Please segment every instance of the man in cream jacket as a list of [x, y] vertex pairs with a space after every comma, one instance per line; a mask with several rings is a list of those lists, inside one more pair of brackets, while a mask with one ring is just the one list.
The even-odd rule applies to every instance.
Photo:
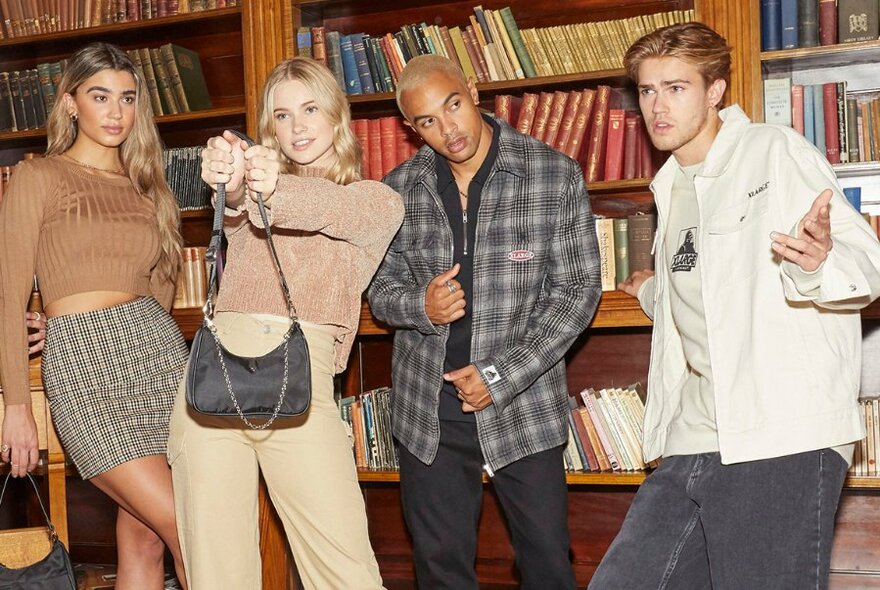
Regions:
[[646, 460], [662, 458], [660, 466], [639, 489], [622, 528], [592, 580], [590, 588], [744, 588], [802, 589], [827, 587], [835, 511], [854, 443], [865, 435], [858, 398], [861, 357], [860, 310], [880, 294], [880, 244], [869, 226], [844, 198], [825, 156], [791, 128], [752, 123], [737, 105], [719, 110], [730, 71], [730, 49], [721, 36], [697, 22], [663, 28], [640, 39], [629, 49], [624, 63], [638, 87], [640, 106], [654, 146], [673, 153], [651, 184], [657, 208], [656, 272], [636, 271], [620, 288], [637, 297], [654, 324], [643, 447]]

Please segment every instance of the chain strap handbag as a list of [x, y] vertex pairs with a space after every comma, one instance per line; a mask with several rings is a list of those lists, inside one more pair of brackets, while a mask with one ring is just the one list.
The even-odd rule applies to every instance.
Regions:
[[[35, 481], [28, 472], [27, 476], [33, 487], [45, 520], [49, 540], [52, 547], [46, 556], [33, 563], [20, 567], [9, 567], [0, 562], [0, 589], [5, 590], [76, 590], [76, 583], [72, 565], [67, 550], [58, 537], [54, 527], [49, 518]], [[1, 505], [11, 474], [7, 474], [0, 495]]]
[[[251, 429], [262, 430], [272, 425], [278, 417], [292, 417], [301, 415], [308, 409], [311, 397], [310, 359], [307, 343], [301, 329], [291, 295], [276, 252], [262, 194], [256, 193], [258, 206], [267, 236], [267, 241], [286, 302], [291, 324], [281, 343], [275, 349], [260, 357], [244, 357], [232, 354], [223, 346], [213, 321], [215, 296], [218, 284], [217, 259], [221, 239], [226, 196], [225, 185], [219, 183], [216, 188], [215, 212], [211, 239], [205, 258], [209, 263], [209, 277], [206, 302], [203, 308], [204, 319], [193, 340], [187, 372], [186, 401], [197, 412], [213, 416], [237, 416]], [[232, 131], [250, 145], [254, 144], [253, 140], [243, 134]], [[256, 425], [250, 418], [266, 418], [265, 422]]]

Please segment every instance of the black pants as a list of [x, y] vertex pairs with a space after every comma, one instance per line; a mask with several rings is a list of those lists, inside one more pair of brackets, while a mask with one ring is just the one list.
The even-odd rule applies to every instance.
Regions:
[[[479, 588], [475, 568], [478, 524], [483, 494], [481, 479], [482, 457], [474, 423], [441, 421], [440, 447], [432, 465], [425, 465], [400, 445], [400, 476], [404, 516], [413, 540], [416, 575], [420, 590], [466, 590]], [[567, 524], [567, 492], [561, 446], [523, 458], [497, 471], [492, 481], [506, 517], [524, 590], [574, 589], [576, 584], [569, 556], [569, 534]]]

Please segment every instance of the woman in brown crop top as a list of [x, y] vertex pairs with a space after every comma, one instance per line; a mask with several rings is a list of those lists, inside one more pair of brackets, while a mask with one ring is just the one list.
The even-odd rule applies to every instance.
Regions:
[[257, 512], [258, 477], [261, 472], [293, 550], [299, 575], [307, 589], [356, 588], [364, 590], [382, 588], [382, 580], [367, 532], [367, 522], [350, 443], [333, 396], [333, 376], [344, 368], [358, 322], [362, 295], [404, 217], [401, 196], [380, 182], [360, 180], [361, 151], [350, 126], [350, 112], [346, 98], [328, 68], [309, 58], [294, 58], [277, 65], [264, 86], [260, 127], [262, 144], [246, 149], [231, 132], [211, 139], [202, 154], [202, 177], [210, 186], [225, 182], [228, 192], [225, 231], [229, 246], [214, 321], [223, 344], [233, 354], [259, 357], [277, 346], [290, 325], [284, 300], [252, 191], [262, 191], [270, 211], [273, 239], [309, 349], [312, 381], [312, 404], [304, 416], [277, 420], [265, 430], [248, 430], [239, 419], [202, 416], [189, 409], [180, 394], [172, 414], [168, 450], [172, 469], [178, 522], [191, 589], [256, 588], [260, 586], [259, 520]]
[[20, 163], [16, 168], [0, 208], [0, 365], [5, 406], [0, 460], [11, 463], [12, 474], [19, 477], [34, 468], [38, 458], [37, 439], [28, 386], [26, 326], [22, 319], [35, 273], [39, 280], [47, 319], [42, 361], [43, 380], [54, 423], [66, 451], [82, 476], [117, 502], [118, 589], [163, 589], [165, 546], [171, 550], [180, 580], [185, 580], [175, 524], [170, 472], [165, 455], [170, 410], [187, 358], [186, 345], [169, 311], [180, 255], [179, 212], [164, 178], [161, 149], [144, 81], [125, 51], [99, 42], [82, 48], [68, 60], [47, 125], [48, 143], [46, 157]]

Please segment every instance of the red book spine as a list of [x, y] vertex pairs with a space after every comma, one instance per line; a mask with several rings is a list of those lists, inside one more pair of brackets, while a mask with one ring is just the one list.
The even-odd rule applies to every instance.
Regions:
[[397, 132], [396, 117], [384, 117], [379, 119], [380, 139], [381, 177], [383, 178], [398, 164], [396, 148], [396, 136]]
[[370, 178], [369, 173], [369, 143], [368, 139], [369, 135], [368, 122], [366, 119], [354, 119], [352, 122], [352, 129], [359, 142], [362, 151], [361, 172], [361, 178], [366, 179]]
[[832, 82], [823, 84], [824, 123], [825, 131], [825, 146], [826, 156], [829, 162], [833, 164], [840, 163], [840, 152], [838, 122], [837, 109], [837, 87], [836, 83]]
[[328, 63], [327, 61], [325, 35], [325, 29], [322, 25], [321, 27], [311, 27], [312, 43], [312, 57], [326, 66]]
[[524, 93], [522, 97], [522, 102], [520, 111], [516, 126], [517, 131], [524, 134], [530, 134], [532, 129], [539, 98], [537, 94], [529, 93]]
[[401, 117], [394, 117], [395, 127], [395, 157], [396, 161], [395, 166], [407, 160], [410, 155], [409, 136], [407, 129]]
[[555, 145], [556, 140], [569, 94], [559, 91], [554, 92], [549, 114], [549, 118], [545, 130], [544, 135], [540, 139], [545, 143], [551, 147]]
[[624, 135], [624, 154], [623, 179], [633, 179], [638, 177], [639, 152], [640, 148], [638, 138], [638, 126], [642, 118], [636, 113], [630, 111], [625, 114]]
[[367, 178], [373, 180], [381, 180], [383, 167], [381, 131], [379, 119], [368, 119], [369, 167], [370, 174]]
[[465, 48], [470, 58], [478, 79], [477, 81], [483, 83], [491, 81], [488, 71], [488, 67], [486, 63], [472, 26], [468, 25], [462, 32]]
[[552, 105], [554, 94], [547, 92], [542, 92], [539, 97], [535, 112], [534, 121], [530, 133], [535, 139], [542, 140], [544, 136], [546, 128], [550, 115], [550, 110]]
[[379, 39], [381, 48], [391, 71], [392, 77], [396, 85], [402, 69], [399, 59], [399, 57], [393, 47], [391, 46], [388, 38], [391, 34], [387, 34]]
[[791, 88], [792, 120], [792, 125], [794, 129], [802, 135], [803, 135], [805, 130], [804, 125], [804, 85], [792, 84]]
[[496, 95], [494, 99], [494, 113], [495, 117], [504, 121], [509, 124], [511, 124], [511, 95]]
[[819, 44], [822, 46], [837, 44], [838, 28], [837, 0], [819, 0], [818, 8], [819, 34]]
[[609, 108], [609, 104], [611, 88], [601, 84], [597, 89], [589, 137], [587, 144], [585, 164], [585, 175], [587, 182], [594, 182], [602, 180], [604, 169], [605, 150], [608, 128], [607, 121]]
[[604, 180], [608, 181], [617, 180], [621, 180], [623, 176], [623, 169], [625, 129], [625, 111], [621, 109], [610, 109], [608, 117], [608, 129], [606, 143], [606, 154], [604, 170]]
[[566, 146], [571, 136], [575, 121], [576, 116], [583, 97], [583, 92], [573, 91], [568, 94], [565, 108], [557, 135], [553, 147], [558, 150], [564, 152]]
[[580, 104], [576, 113], [571, 135], [565, 145], [563, 152], [570, 157], [581, 162], [581, 155], [585, 144], [584, 139], [588, 131], [596, 94], [595, 90], [591, 89], [584, 89], [582, 93]]

